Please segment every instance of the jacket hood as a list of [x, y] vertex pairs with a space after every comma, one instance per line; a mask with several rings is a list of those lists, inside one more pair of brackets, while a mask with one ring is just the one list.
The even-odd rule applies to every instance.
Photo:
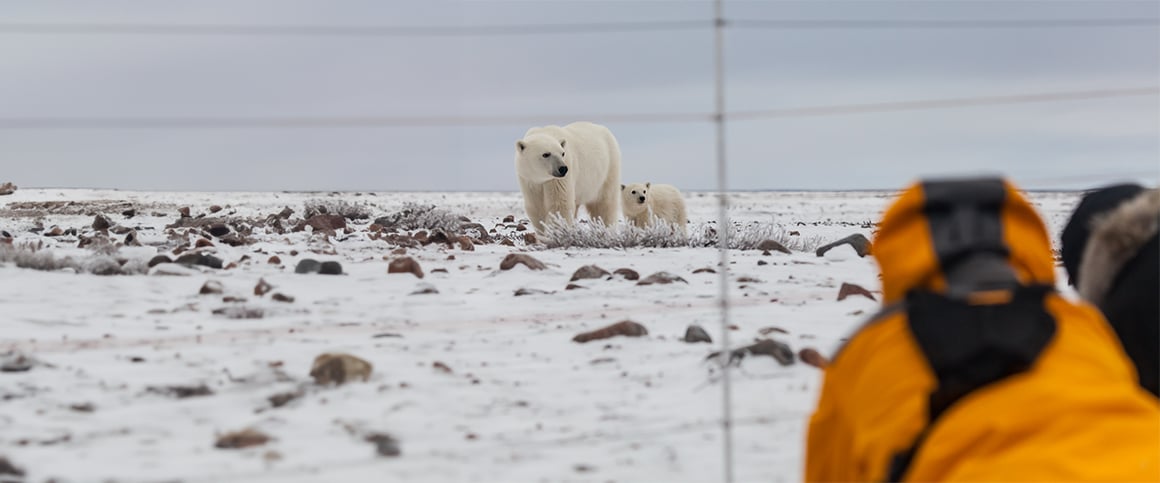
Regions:
[[[978, 178], [920, 182], [909, 186], [886, 211], [873, 244], [873, 253], [881, 269], [884, 302], [889, 305], [903, 300], [908, 292], [919, 289], [945, 294], [956, 291], [956, 283], [948, 283], [948, 279], [987, 280], [1009, 274], [1022, 285], [1054, 285], [1054, 263], [1050, 240], [1045, 225], [1026, 198], [1009, 182], [998, 178]], [[968, 291], [985, 287], [986, 283], [960, 287]]]
[[1143, 192], [1105, 215], [1095, 217], [1091, 227], [1091, 234], [1083, 253], [1079, 267], [1078, 287], [1081, 297], [1096, 305], [1101, 305], [1117, 276], [1128, 262], [1135, 257], [1142, 247], [1160, 232], [1160, 189], [1152, 189]]

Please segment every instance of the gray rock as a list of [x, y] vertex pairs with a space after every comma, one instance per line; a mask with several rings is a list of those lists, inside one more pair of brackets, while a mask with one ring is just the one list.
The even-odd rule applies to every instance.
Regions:
[[295, 269], [295, 274], [305, 274], [318, 273], [321, 269], [322, 264], [314, 259], [305, 258], [300, 260]]

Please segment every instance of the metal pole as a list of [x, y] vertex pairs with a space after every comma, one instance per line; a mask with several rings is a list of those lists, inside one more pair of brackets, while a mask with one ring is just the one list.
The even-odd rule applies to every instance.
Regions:
[[729, 238], [729, 229], [726, 169], [725, 118], [724, 35], [725, 22], [723, 8], [723, 0], [714, 0], [715, 18], [714, 28], [715, 40], [715, 108], [717, 187], [719, 204], [718, 221], [718, 247], [720, 262], [720, 297], [722, 361], [723, 415], [722, 421], [724, 461], [724, 482], [730, 483], [734, 481], [733, 455], [732, 392], [729, 367], [730, 353], [729, 314], [729, 262], [728, 258]]

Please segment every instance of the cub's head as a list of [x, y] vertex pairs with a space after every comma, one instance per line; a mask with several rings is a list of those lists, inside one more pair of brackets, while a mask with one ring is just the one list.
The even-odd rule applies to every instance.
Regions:
[[621, 185], [622, 206], [625, 213], [634, 214], [646, 211], [649, 198], [648, 191], [652, 183], [634, 183], [636, 184]]
[[544, 135], [532, 135], [516, 142], [516, 163], [517, 175], [524, 180], [536, 183], [542, 183], [557, 178], [564, 178], [569, 172], [568, 160], [565, 149], [566, 141], [557, 139]]

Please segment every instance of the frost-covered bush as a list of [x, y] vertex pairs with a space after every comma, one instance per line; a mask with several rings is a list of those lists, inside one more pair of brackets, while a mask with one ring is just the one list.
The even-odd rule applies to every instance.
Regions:
[[432, 205], [422, 205], [417, 203], [407, 202], [399, 212], [375, 219], [375, 223], [385, 227], [406, 231], [417, 230], [426, 230], [430, 231], [441, 230], [447, 233], [458, 233], [463, 222], [461, 216]]
[[323, 214], [335, 214], [340, 215], [349, 220], [363, 220], [370, 219], [372, 215], [372, 207], [366, 203], [353, 203], [343, 200], [315, 199], [304, 202], [304, 218], [309, 218], [316, 215]]
[[[548, 248], [610, 248], [614, 249], [637, 248], [654, 248], [717, 247], [720, 239], [714, 223], [704, 224], [688, 224], [687, 235], [681, 233], [675, 226], [663, 223], [655, 223], [646, 227], [621, 224], [608, 227], [602, 224], [578, 222], [574, 224], [567, 224], [560, 216], [548, 220], [539, 236]], [[728, 236], [729, 249], [755, 249], [765, 240], [774, 240], [793, 251], [811, 251], [822, 243], [818, 237], [791, 236], [787, 230], [779, 225], [755, 222], [742, 225], [732, 224]]]

